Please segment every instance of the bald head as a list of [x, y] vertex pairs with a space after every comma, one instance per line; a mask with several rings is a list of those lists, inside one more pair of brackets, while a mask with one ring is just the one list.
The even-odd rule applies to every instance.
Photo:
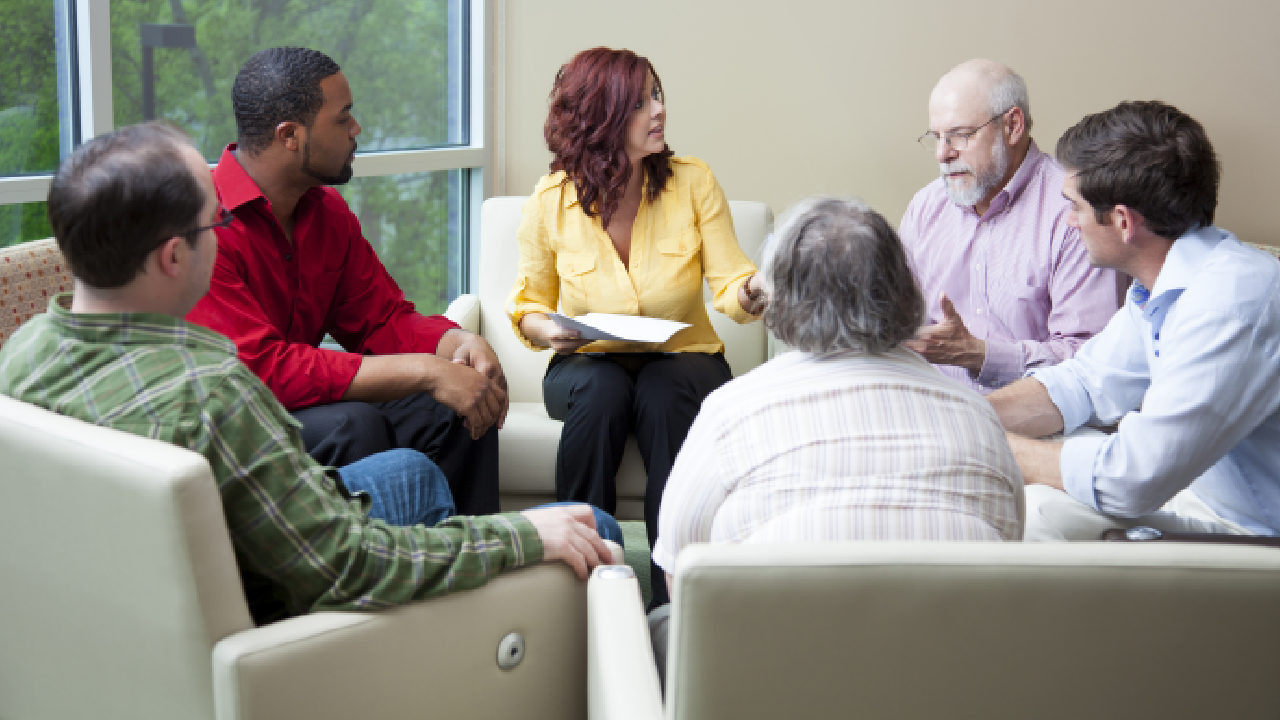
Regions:
[[1025, 83], [1022, 78], [1005, 66], [991, 61], [978, 59], [965, 62], [955, 67], [939, 80], [929, 99], [930, 135], [947, 141], [934, 143], [935, 155], [949, 196], [957, 205], [973, 207], [979, 214], [985, 213], [992, 200], [1014, 175], [1027, 155], [1031, 144], [1029, 106]]
[[1002, 113], [1015, 106], [1021, 108], [1028, 131], [1032, 124], [1029, 108], [1029, 100], [1025, 82], [1019, 75], [1003, 64], [985, 59], [973, 59], [957, 65], [940, 79], [934, 89], [930, 99], [930, 107], [939, 106], [980, 114], [993, 115]]

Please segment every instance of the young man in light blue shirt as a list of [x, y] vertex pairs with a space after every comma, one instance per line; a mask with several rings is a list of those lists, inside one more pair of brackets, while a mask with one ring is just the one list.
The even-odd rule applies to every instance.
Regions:
[[[1106, 528], [1148, 525], [1163, 530], [1280, 535], [1280, 264], [1263, 252], [1244, 246], [1230, 233], [1213, 226], [1220, 172], [1216, 155], [1201, 125], [1175, 108], [1159, 102], [1129, 102], [1085, 118], [1060, 138], [1056, 155], [1068, 171], [1062, 193], [1073, 204], [1067, 222], [1078, 228], [1094, 265], [1118, 269], [1135, 278], [1124, 305], [1103, 330], [1062, 365], [1041, 369], [989, 397], [1006, 429], [1027, 484], [1026, 541], [1097, 540]], [[1118, 423], [1111, 435], [1076, 433], [1083, 425]], [[1030, 439], [1059, 432], [1069, 433], [1065, 443]]]

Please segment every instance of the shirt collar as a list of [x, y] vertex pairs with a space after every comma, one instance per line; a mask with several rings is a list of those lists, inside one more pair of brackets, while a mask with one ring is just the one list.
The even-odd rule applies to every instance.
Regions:
[[1172, 290], [1184, 290], [1199, 271], [1206, 256], [1215, 249], [1225, 236], [1223, 231], [1213, 226], [1206, 226], [1189, 231], [1175, 241], [1170, 250], [1151, 290], [1151, 296], [1157, 298], [1166, 292]]
[[1160, 331], [1168, 312], [1198, 272], [1204, 260], [1225, 237], [1225, 233], [1212, 225], [1191, 230], [1176, 240], [1168, 253], [1152, 289], [1148, 292], [1135, 280], [1129, 296], [1143, 309], [1143, 314], [1149, 323], [1154, 338], [1158, 340]]
[[70, 309], [72, 293], [61, 293], [51, 298], [48, 307], [49, 320], [61, 333], [83, 341], [101, 344], [149, 346], [158, 345], [181, 345], [195, 349], [212, 350], [234, 357], [237, 349], [231, 340], [207, 328], [192, 324], [173, 316], [155, 313], [72, 313]]
[[[218, 164], [213, 173], [214, 182], [220, 201], [225, 208], [232, 211], [260, 198], [265, 202], [269, 202], [257, 184], [238, 161], [234, 153], [237, 148], [237, 143], [230, 143], [225, 147]], [[304, 199], [323, 193], [323, 187], [312, 187], [303, 195]], [[298, 207], [302, 206], [301, 198]]]
[[234, 210], [256, 199], [265, 197], [261, 190], [237, 160], [234, 153], [237, 147], [237, 143], [230, 143], [225, 147], [218, 164], [213, 173], [214, 183], [223, 206], [229, 210]]
[[1031, 139], [1027, 153], [1015, 174], [1001, 191], [993, 200], [986, 215], [990, 215], [992, 211], [1000, 211], [1017, 199], [1033, 177], [1038, 171], [1046, 155], [1040, 151], [1035, 141]]

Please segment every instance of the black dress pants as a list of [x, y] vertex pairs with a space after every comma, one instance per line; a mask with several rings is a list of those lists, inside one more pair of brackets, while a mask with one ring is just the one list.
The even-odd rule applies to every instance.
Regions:
[[[613, 514], [616, 510], [615, 480], [629, 431], [635, 433], [647, 474], [644, 515], [650, 548], [656, 541], [661, 498], [674, 461], [705, 397], [733, 377], [723, 354], [688, 353], [562, 354], [552, 358], [543, 382], [544, 399], [548, 415], [564, 422], [556, 463], [557, 501], [587, 502]], [[650, 564], [654, 607], [669, 601], [662, 569]]]
[[494, 426], [478, 440], [473, 440], [458, 414], [424, 392], [396, 400], [377, 403], [341, 402], [302, 409], [291, 414], [303, 424], [302, 436], [307, 452], [318, 462], [326, 466], [342, 467], [377, 453], [398, 448], [417, 449], [435, 462], [447, 478], [459, 515], [481, 515], [499, 512], [498, 487], [498, 429]]

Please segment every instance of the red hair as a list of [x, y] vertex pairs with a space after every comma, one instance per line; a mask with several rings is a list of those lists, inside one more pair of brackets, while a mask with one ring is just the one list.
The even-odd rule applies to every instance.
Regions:
[[[633, 169], [625, 150], [627, 128], [632, 111], [643, 98], [647, 75], [653, 74], [655, 86], [661, 91], [661, 82], [647, 59], [629, 51], [600, 47], [580, 52], [558, 71], [550, 96], [548, 117], [544, 127], [544, 137], [554, 158], [550, 166], [552, 172], [563, 170], [574, 184], [580, 205], [589, 218], [599, 214], [606, 228], [616, 210]], [[648, 200], [656, 200], [672, 173], [668, 160], [674, 153], [664, 144], [664, 151], [644, 157], [641, 165], [648, 181]]]

